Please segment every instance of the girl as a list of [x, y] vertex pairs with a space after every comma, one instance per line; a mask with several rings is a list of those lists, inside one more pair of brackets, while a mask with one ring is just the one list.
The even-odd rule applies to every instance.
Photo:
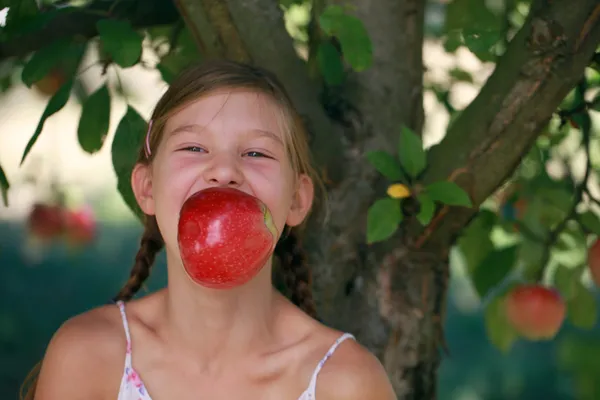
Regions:
[[[313, 203], [315, 174], [310, 165], [306, 136], [297, 113], [277, 79], [264, 69], [232, 62], [219, 61], [192, 67], [180, 75], [157, 104], [151, 119], [145, 145], [132, 172], [131, 183], [137, 201], [146, 216], [145, 229], [130, 277], [116, 298], [116, 305], [103, 306], [72, 318], [62, 325], [49, 344], [35, 389], [28, 396], [37, 400], [117, 399], [122, 400], [212, 399], [387, 400], [396, 398], [380, 362], [350, 336], [317, 323], [309, 286], [310, 276], [296, 232], [308, 215]], [[283, 232], [275, 249], [291, 293], [291, 303], [272, 284], [272, 258], [250, 282], [238, 287], [222, 290], [203, 287], [188, 279], [182, 265], [177, 242], [178, 215], [184, 201], [196, 191], [210, 187], [232, 187], [256, 196], [269, 207], [277, 232]], [[131, 300], [149, 274], [156, 255], [164, 247], [166, 251], [168, 267], [168, 284], [166, 288], [137, 300]]]

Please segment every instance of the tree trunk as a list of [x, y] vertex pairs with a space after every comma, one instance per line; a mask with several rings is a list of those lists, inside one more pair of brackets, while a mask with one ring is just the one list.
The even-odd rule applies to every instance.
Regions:
[[[580, 78], [600, 42], [600, 5], [597, 0], [579, 0], [575, 8], [569, 1], [533, 0], [528, 20], [512, 41], [478, 96], [455, 120], [443, 140], [428, 152], [428, 167], [422, 179], [424, 184], [442, 180], [453, 180], [470, 193], [474, 209], [442, 207], [425, 229], [412, 218], [406, 218], [397, 234], [387, 242], [369, 247], [365, 244], [366, 211], [375, 199], [384, 196], [385, 182], [366, 161], [364, 152], [376, 149], [395, 149], [400, 127], [405, 124], [419, 133], [423, 122], [422, 95], [422, 50], [425, 0], [380, 0], [374, 8], [369, 0], [349, 0], [357, 16], [364, 22], [374, 45], [374, 64], [369, 70], [352, 75], [343, 90], [335, 95], [336, 113], [326, 113], [334, 105], [321, 103], [322, 84], [310, 78], [306, 63], [296, 55], [291, 38], [287, 35], [278, 2], [271, 0], [174, 0], [175, 5], [206, 57], [226, 57], [253, 62], [273, 70], [284, 83], [300, 113], [306, 116], [312, 133], [311, 143], [317, 162], [328, 178], [329, 215], [324, 225], [313, 219], [307, 244], [314, 269], [314, 287], [319, 313], [328, 325], [351, 332], [383, 361], [400, 399], [435, 399], [436, 373], [440, 358], [439, 346], [443, 341], [442, 327], [448, 274], [448, 253], [456, 237], [477, 211], [477, 207], [511, 175], [562, 100]], [[80, 34], [88, 38], [95, 35], [94, 21], [100, 17], [81, 14], [73, 13], [54, 20], [46, 29], [0, 45], [0, 58], [23, 54], [47, 43], [49, 39]], [[137, 12], [131, 19], [137, 27], [153, 23], [173, 23], [174, 13], [156, 11], [139, 1]], [[167, 0], [155, 0], [156, 9], [168, 10]], [[313, 2], [324, 7], [324, 0]]]
[[[329, 213], [326, 225], [313, 221], [307, 243], [314, 272], [314, 290], [320, 315], [327, 324], [354, 334], [383, 361], [399, 399], [432, 399], [436, 397], [436, 374], [440, 359], [439, 345], [444, 342], [442, 328], [448, 273], [448, 254], [456, 236], [475, 214], [476, 209], [441, 209], [429, 226], [424, 229], [413, 219], [406, 220], [399, 233], [386, 243], [371, 247], [365, 245], [366, 211], [375, 199], [382, 196], [385, 183], [366, 161], [364, 152], [375, 149], [395, 149], [400, 127], [405, 124], [419, 133], [423, 122], [422, 95], [422, 51], [425, 2], [418, 0], [388, 0], [379, 2], [375, 9], [368, 0], [350, 0], [357, 16], [364, 22], [374, 45], [374, 64], [366, 71], [354, 75], [336, 100], [341, 118], [329, 121], [317, 101], [322, 88], [309, 77], [307, 65], [295, 55], [291, 39], [286, 35], [281, 12], [276, 2], [267, 0], [176, 0], [177, 4], [188, 25], [202, 41], [206, 54], [231, 57], [263, 65], [277, 73], [290, 92], [301, 113], [308, 116], [314, 135], [312, 146], [318, 162], [328, 174]], [[431, 149], [424, 182], [448, 179], [455, 181], [468, 191], [476, 207], [488, 197], [514, 170], [561, 101], [581, 76], [600, 40], [600, 7], [596, 0], [581, 0], [576, 9], [565, 2], [534, 1], [527, 22], [512, 42], [478, 97], [454, 123], [441, 143]]]

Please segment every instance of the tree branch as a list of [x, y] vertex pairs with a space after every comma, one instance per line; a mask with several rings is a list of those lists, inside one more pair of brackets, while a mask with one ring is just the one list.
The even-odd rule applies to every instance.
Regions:
[[97, 0], [83, 9], [74, 8], [69, 10], [63, 10], [59, 13], [41, 29], [13, 38], [9, 41], [0, 43], [0, 60], [15, 56], [20, 57], [44, 47], [59, 39], [75, 37], [91, 38], [97, 36], [96, 22], [106, 16], [110, 11], [112, 15], [124, 18], [130, 21], [135, 28], [143, 28], [160, 25], [167, 25], [176, 22], [180, 16], [170, 0], [136, 1], [132, 7], [124, 2], [113, 9], [111, 7], [113, 3], [101, 0]]
[[[545, 126], [560, 103], [581, 77], [585, 68], [589, 64], [600, 41], [600, 6], [596, 0], [581, 0], [576, 9], [570, 7], [568, 2], [537, 0], [532, 5], [531, 11], [524, 26], [512, 41], [478, 96], [461, 114], [455, 121], [442, 142], [432, 148], [429, 154], [430, 168], [423, 179], [427, 182], [449, 179], [457, 181], [471, 194], [473, 203], [477, 206], [490, 195], [506, 178], [512, 174], [522, 158]], [[477, 210], [473, 209], [456, 208], [452, 213], [446, 213], [437, 228], [426, 231], [427, 238], [421, 238], [422, 242], [444, 243], [452, 240]], [[411, 228], [413, 232], [420, 230], [415, 223]]]

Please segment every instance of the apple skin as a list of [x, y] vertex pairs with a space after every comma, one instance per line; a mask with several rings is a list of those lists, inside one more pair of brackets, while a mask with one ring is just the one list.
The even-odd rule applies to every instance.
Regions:
[[257, 198], [234, 188], [212, 187], [195, 193], [187, 199], [181, 208], [178, 225], [178, 244], [184, 268], [191, 280], [202, 286], [215, 289], [226, 289], [243, 285], [252, 279], [266, 263], [274, 250], [278, 234], [267, 206]]
[[94, 240], [96, 232], [96, 222], [92, 210], [88, 208], [83, 208], [79, 210], [67, 211], [65, 217], [65, 238], [67, 243], [73, 246], [81, 246], [89, 244]]
[[48, 242], [58, 238], [64, 232], [65, 226], [64, 210], [60, 206], [54, 205], [50, 205], [39, 203], [34, 204], [26, 222], [28, 230], [31, 236], [43, 242]]
[[588, 250], [588, 266], [590, 270], [591, 277], [596, 286], [600, 288], [600, 239], [597, 239]]
[[539, 284], [521, 284], [512, 289], [508, 294], [505, 300], [506, 314], [509, 321], [518, 333], [522, 336], [532, 341], [552, 339], [559, 331], [566, 316], [566, 305], [558, 292], [551, 288], [545, 287]]

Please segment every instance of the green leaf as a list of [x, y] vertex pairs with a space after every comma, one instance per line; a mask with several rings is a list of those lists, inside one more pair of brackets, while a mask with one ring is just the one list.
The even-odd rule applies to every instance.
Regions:
[[0, 8], [1, 9], [8, 7], [9, 11], [6, 17], [6, 24], [0, 31], [7, 30], [11, 35], [17, 36], [20, 32], [20, 27], [27, 21], [34, 17], [38, 12], [38, 8], [36, 0], [5, 0]]
[[490, 210], [483, 209], [479, 211], [478, 215], [474, 219], [464, 230], [462, 236], [458, 239], [457, 243], [465, 260], [469, 274], [472, 274], [490, 252], [494, 250], [494, 245], [490, 237], [492, 229], [498, 221], [498, 216]]
[[401, 210], [399, 200], [388, 198], [382, 198], [374, 202], [369, 209], [367, 217], [367, 243], [369, 244], [387, 239], [393, 235], [397, 229], [399, 224], [402, 220], [403, 216]]
[[324, 79], [328, 85], [335, 86], [342, 84], [345, 77], [344, 67], [342, 61], [341, 56], [335, 46], [328, 40], [320, 43], [317, 52], [317, 60]]
[[443, 45], [446, 52], [450, 53], [454, 53], [462, 44], [462, 38], [459, 30], [454, 30], [453, 31], [449, 31], [444, 39]]
[[461, 32], [465, 45], [478, 57], [482, 60], [487, 61], [493, 60], [494, 56], [489, 50], [502, 38], [503, 26], [504, 20], [502, 15], [493, 13], [486, 5], [486, 2], [479, 0], [455, 0], [448, 4], [445, 21], [445, 28], [448, 33], [457, 32]]
[[144, 215], [139, 206], [135, 198], [131, 185], [131, 175], [137, 161], [137, 157], [139, 150], [143, 144], [145, 137], [147, 124], [143, 118], [129, 105], [127, 111], [121, 120], [116, 130], [112, 145], [112, 163], [118, 180], [117, 187], [123, 199], [127, 205], [141, 221]]
[[425, 226], [429, 224], [434, 215], [435, 209], [435, 203], [428, 194], [425, 192], [418, 195], [417, 199], [420, 205], [420, 210], [416, 217], [421, 224]]
[[553, 280], [554, 286], [560, 293], [563, 298], [567, 300], [574, 298], [578, 289], [579, 289], [582, 272], [580, 268], [572, 268], [562, 265], [558, 265], [554, 272]]
[[340, 43], [344, 58], [356, 72], [360, 72], [370, 67], [372, 63], [372, 44], [368, 33], [361, 20], [354, 16], [347, 14], [341, 6], [331, 5], [324, 10], [319, 19], [319, 23], [323, 31], [328, 35], [337, 37]]
[[83, 105], [78, 127], [78, 140], [83, 150], [91, 154], [101, 149], [101, 148], [108, 133], [110, 120], [110, 94], [107, 86], [105, 84], [87, 98]]
[[579, 220], [583, 226], [585, 228], [594, 234], [600, 235], [600, 219], [593, 211], [589, 210], [584, 212], [579, 215]]
[[590, 105], [590, 109], [592, 109], [596, 111], [600, 111], [600, 93], [598, 93], [592, 101]]
[[1, 196], [6, 207], [8, 207], [9, 203], [8, 202], [8, 191], [10, 187], [10, 185], [6, 175], [1, 165], [0, 166], [0, 190]]
[[505, 248], [497, 249], [489, 253], [475, 270], [472, 279], [474, 287], [481, 298], [485, 298], [489, 291], [501, 284], [511, 271], [516, 264], [518, 247], [516, 244]]
[[177, 42], [177, 46], [171, 50], [168, 54], [161, 58], [160, 62], [157, 67], [163, 79], [167, 83], [171, 83], [178, 74], [193, 63], [198, 61], [201, 56], [198, 51], [196, 45], [192, 36], [188, 28], [184, 28], [180, 34]]
[[567, 301], [567, 317], [570, 323], [581, 329], [588, 330], [592, 329], [596, 325], [598, 316], [598, 305], [594, 296], [588, 289], [579, 282], [578, 283], [574, 296]]
[[459, 68], [455, 67], [448, 72], [450, 77], [454, 79], [455, 80], [464, 82], [473, 83], [473, 79], [472, 75], [468, 72]]
[[505, 295], [494, 297], [494, 299], [486, 306], [484, 313], [484, 318], [485, 326], [488, 338], [492, 344], [503, 353], [507, 353], [518, 339], [519, 335], [509, 322], [506, 315], [504, 302], [505, 300]]
[[69, 54], [71, 45], [70, 41], [63, 39], [51, 43], [47, 46], [43, 47], [35, 53], [28, 61], [23, 68], [21, 77], [24, 84], [28, 87], [30, 87], [50, 73], [50, 72], [63, 58]]
[[493, 28], [489, 29], [472, 29], [464, 28], [463, 33], [464, 41], [467, 48], [481, 59], [482, 57], [489, 61], [490, 51], [495, 44], [502, 38], [502, 31]]
[[523, 263], [521, 270], [522, 276], [526, 279], [536, 279], [540, 272], [540, 269], [543, 268], [542, 261], [546, 251], [546, 245], [534, 239], [531, 239], [526, 236], [524, 236], [520, 244], [518, 259]]
[[408, 175], [412, 178], [416, 178], [426, 167], [426, 155], [421, 138], [417, 134], [407, 127], [403, 127], [401, 131], [399, 143], [399, 153], [400, 163]]
[[143, 38], [140, 34], [136, 32], [128, 21], [115, 20], [109, 19], [103, 19], [98, 21], [96, 25], [104, 51], [106, 51], [118, 65], [125, 68], [130, 67], [136, 64], [140, 58], [142, 53], [142, 42]]
[[472, 207], [471, 201], [467, 193], [459, 186], [456, 183], [448, 181], [440, 181], [431, 184], [426, 187], [426, 190], [433, 200], [450, 206], [455, 206]]
[[52, 115], [61, 110], [68, 101], [73, 84], [73, 80], [69, 78], [61, 87], [49, 100], [33, 135], [27, 144], [20, 163], [22, 165], [28, 154], [42, 132], [45, 121]]
[[399, 161], [390, 154], [384, 151], [372, 151], [367, 153], [367, 158], [370, 163], [384, 176], [390, 180], [395, 181], [403, 181], [403, 175], [402, 170], [400, 166]]

